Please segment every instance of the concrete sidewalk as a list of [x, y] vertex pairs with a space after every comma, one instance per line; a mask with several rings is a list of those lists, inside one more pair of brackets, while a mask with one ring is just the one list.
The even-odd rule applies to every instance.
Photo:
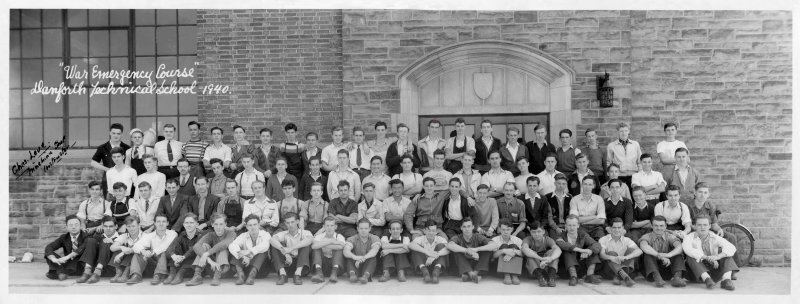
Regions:
[[713, 290], [706, 289], [703, 284], [690, 284], [683, 288], [675, 288], [668, 286], [657, 288], [639, 276], [636, 280], [638, 284], [631, 288], [623, 286], [615, 286], [609, 281], [604, 280], [600, 285], [594, 285], [581, 283], [574, 287], [568, 286], [567, 280], [557, 280], [558, 286], [554, 288], [539, 287], [536, 281], [523, 278], [521, 286], [504, 285], [499, 277], [485, 276], [479, 284], [461, 282], [459, 278], [447, 276], [442, 278], [439, 285], [423, 284], [421, 277], [410, 276], [407, 282], [401, 283], [393, 279], [389, 282], [381, 283], [374, 280], [365, 286], [350, 283], [342, 279], [336, 284], [326, 283], [313, 284], [309, 278], [304, 278], [304, 284], [300, 286], [293, 285], [290, 278], [288, 285], [275, 286], [276, 276], [273, 272], [266, 278], [257, 280], [255, 285], [236, 286], [231, 278], [222, 279], [222, 286], [213, 287], [209, 285], [211, 279], [206, 279], [203, 285], [198, 287], [174, 286], [151, 286], [148, 278], [136, 285], [112, 284], [105, 276], [100, 282], [91, 285], [75, 283], [76, 276], [64, 281], [50, 280], [45, 277], [47, 267], [45, 263], [9, 263], [9, 293], [53, 294], [62, 293], [85, 294], [226, 294], [278, 294], [311, 295], [315, 294], [332, 295], [485, 295], [489, 294], [502, 295], [580, 295], [605, 294], [617, 295], [634, 294], [663, 294], [667, 295], [690, 294], [766, 294], [785, 295], [790, 293], [790, 268], [758, 268], [748, 267], [742, 268], [735, 283], [736, 290], [732, 292], [721, 289], [718, 284]]

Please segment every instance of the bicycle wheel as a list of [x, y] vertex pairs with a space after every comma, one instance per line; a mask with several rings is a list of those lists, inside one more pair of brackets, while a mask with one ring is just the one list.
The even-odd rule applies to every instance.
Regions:
[[735, 257], [736, 257], [735, 261], [738, 266], [749, 266], [754, 252], [754, 246], [755, 240], [753, 234], [745, 227], [739, 224], [731, 223], [728, 223], [720, 225], [726, 235], [726, 239], [730, 240], [728, 236], [729, 236], [733, 239], [733, 243], [737, 249]]

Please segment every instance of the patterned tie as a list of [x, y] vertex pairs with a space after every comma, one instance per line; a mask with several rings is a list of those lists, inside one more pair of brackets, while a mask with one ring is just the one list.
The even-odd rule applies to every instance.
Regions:
[[173, 152], [171, 146], [171, 140], [168, 140], [168, 144], [167, 150], [169, 163], [173, 161]]
[[149, 206], [150, 202], [149, 204], [149, 199], [147, 199], [145, 200], [146, 204], [145, 213], [146, 213], [148, 209], [149, 211]]
[[70, 236], [72, 240], [72, 252], [75, 252], [78, 248], [78, 243], [77, 238], [72, 239], [72, 236]]
[[356, 162], [357, 166], [360, 170], [362, 162], [362, 160], [361, 145], [358, 145], [357, 148], [357, 155]]
[[134, 152], [133, 157], [134, 159], [138, 159], [139, 158], [139, 154], [138, 150], [139, 150], [138, 148], [140, 147], [136, 147], [135, 149], [134, 147]]

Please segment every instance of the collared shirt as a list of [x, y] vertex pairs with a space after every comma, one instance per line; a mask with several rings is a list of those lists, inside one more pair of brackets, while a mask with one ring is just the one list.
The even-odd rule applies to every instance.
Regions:
[[209, 191], [210, 195], [215, 195], [222, 198], [226, 196], [226, 185], [228, 178], [224, 175], [218, 175], [220, 176], [215, 176], [210, 180]]
[[[342, 149], [346, 149], [346, 145], [344, 143], [340, 143], [338, 146], [332, 143], [324, 148], [323, 148], [321, 157], [322, 161], [326, 163], [330, 166], [334, 167], [338, 166], [338, 151]], [[334, 197], [333, 195], [329, 197]], [[352, 189], [352, 184], [351, 187]]]
[[138, 177], [136, 170], [126, 165], [121, 169], [117, 169], [117, 166], [113, 167], [106, 171], [107, 189], [112, 190], [115, 182], [121, 182], [126, 185], [125, 196], [129, 196], [131, 189]]
[[471, 238], [469, 240], [465, 239], [464, 235], [460, 234], [455, 237], [450, 239], [450, 241], [462, 247], [467, 248], [475, 248], [487, 245], [491, 241], [482, 234], [473, 233]]
[[116, 244], [119, 246], [132, 247], [141, 239], [144, 234], [142, 231], [139, 231], [136, 236], [137, 237], [132, 237], [130, 233], [125, 233], [121, 235], [114, 240], [114, 244]]
[[380, 246], [380, 238], [372, 234], [368, 235], [365, 240], [358, 234], [348, 237], [346, 243], [346, 247], [352, 248], [352, 253], [358, 256], [362, 256], [366, 254], [375, 246]]
[[639, 221], [647, 220], [650, 221], [654, 215], [653, 209], [650, 206], [650, 205], [645, 202], [644, 201], [644, 205], [640, 207], [635, 203], [633, 203], [633, 220], [638, 222]]
[[549, 248], [552, 248], [556, 246], [556, 244], [554, 240], [548, 236], [545, 235], [539, 242], [532, 236], [526, 237], [523, 241], [523, 246], [526, 246], [541, 256], [547, 252]]
[[638, 142], [628, 139], [627, 145], [623, 145], [619, 140], [610, 142], [607, 146], [607, 163], [609, 164], [613, 163], [620, 166], [621, 176], [627, 176], [631, 172], [639, 171], [638, 166], [638, 162], [642, 152]]
[[559, 216], [556, 217], [556, 223], [560, 224], [564, 224], [565, 223], [565, 219], [566, 217], [564, 216], [565, 212], [569, 213], [571, 211], [569, 210], [565, 210], [565, 198], [568, 197], [572, 198], [572, 195], [565, 191], [564, 193], [560, 194], [554, 191], [550, 193], [551, 196], [556, 198], [557, 201], [558, 213]]
[[306, 219], [306, 223], [312, 222], [317, 223], [323, 223], [324, 218], [328, 215], [328, 202], [321, 200], [318, 203], [313, 200], [301, 201], [300, 206], [301, 211], [299, 216]]
[[227, 161], [232, 161], [232, 149], [228, 146], [222, 143], [221, 142], [219, 148], [215, 144], [211, 144], [206, 147], [203, 156], [203, 160], [210, 160], [214, 158], [218, 158], [224, 162]]
[[492, 238], [492, 242], [494, 242], [501, 245], [511, 245], [516, 246], [516, 249], [521, 249], [522, 247], [523, 241], [519, 237], [511, 235], [507, 241], [505, 240], [504, 239], [502, 235], [499, 235]]
[[725, 239], [716, 234], [709, 231], [706, 238], [701, 238], [697, 232], [689, 233], [683, 240], [682, 244], [683, 250], [687, 257], [688, 258], [692, 258], [699, 262], [703, 256], [711, 256], [716, 255], [721, 250], [724, 255], [728, 257], [732, 256], [736, 251], [736, 247]]
[[482, 228], [486, 230], [490, 230], [496, 231], [499, 224], [499, 214], [497, 202], [494, 198], [487, 198], [487, 200], [483, 202], [476, 201], [475, 210], [478, 216], [478, 221], [474, 223], [476, 227]]
[[513, 174], [510, 172], [499, 168], [496, 170], [490, 170], [482, 176], [481, 180], [481, 184], [486, 184], [490, 186], [491, 190], [502, 191], [505, 183], [509, 182], [514, 183], [515, 181]]
[[411, 203], [411, 200], [404, 196], [402, 196], [399, 202], [395, 199], [393, 195], [389, 197], [382, 201], [382, 207], [385, 213], [389, 213], [395, 218], [402, 218], [406, 212], [406, 211]]
[[633, 220], [633, 203], [629, 200], [625, 198], [620, 197], [619, 201], [615, 201], [611, 198], [605, 199], [604, 205], [606, 216], [606, 224], [608, 227], [612, 226], [611, 219], [618, 217], [623, 220], [624, 228], [629, 231]]
[[509, 199], [503, 196], [496, 199], [499, 217], [499, 219], [507, 219], [516, 225], [520, 223], [527, 222], [527, 219], [525, 215], [525, 207], [523, 203], [518, 199], [513, 197]]
[[[358, 144], [353, 141], [353, 149], [349, 151], [350, 168], [353, 169], [359, 168], [367, 170], [371, 170], [371, 159], [373, 155], [371, 150], [369, 148], [366, 143]], [[360, 145], [361, 152], [361, 166], [357, 165], [358, 149]]]
[[687, 205], [679, 201], [675, 207], [670, 205], [669, 201], [664, 201], [657, 204], [654, 208], [654, 216], [660, 215], [665, 217], [667, 221], [667, 225], [671, 225], [679, 223], [683, 223], [685, 225], [691, 225], [691, 214], [689, 209]]
[[691, 214], [691, 218], [695, 218], [699, 215], [704, 215], [710, 218], [710, 224], [716, 224], [717, 222], [716, 210], [717, 210], [716, 206], [712, 203], [706, 200], [700, 208], [696, 207], [695, 201], [685, 205], [687, 205]]
[[229, 252], [237, 259], [243, 257], [238, 253], [242, 250], [249, 250], [254, 255], [267, 252], [270, 247], [269, 241], [271, 237], [270, 233], [259, 229], [257, 237], [254, 241], [249, 231], [241, 234], [237, 237], [228, 246]]
[[[178, 161], [183, 157], [182, 151], [183, 143], [179, 141], [175, 140], [166, 140], [166, 139], [156, 143], [154, 146], [154, 151], [158, 160], [158, 166], [176, 166]], [[168, 141], [171, 146], [172, 153], [173, 157], [171, 162], [169, 159], [169, 155], [167, 146]]]
[[112, 216], [111, 206], [111, 202], [101, 198], [95, 201], [90, 198], [80, 203], [76, 216], [83, 221], [94, 221], [101, 220], [105, 216]]
[[671, 251], [675, 248], [682, 246], [682, 241], [677, 237], [673, 234], [666, 231], [660, 235], [653, 232], [648, 233], [644, 235], [639, 239], [639, 243], [640, 247], [645, 242], [657, 252], [660, 253], [667, 253]]
[[463, 216], [461, 212], [461, 197], [459, 196], [455, 198], [451, 196], [449, 196], [448, 205], [447, 204], [448, 211], [448, 215], [451, 220], [455, 220], [458, 221], [463, 219]]
[[371, 174], [365, 177], [362, 181], [362, 185], [367, 183], [371, 183], [375, 185], [374, 191], [374, 195], [376, 199], [381, 200], [381, 201], [389, 197], [389, 185], [390, 177], [385, 174], [382, 174], [377, 177]]
[[[353, 200], [348, 198], [345, 202], [341, 198], [337, 197], [330, 201], [329, 206], [328, 213], [335, 215], [340, 215], [348, 217], [354, 214], [358, 215], [358, 204]], [[339, 226], [346, 225], [351, 226], [355, 226], [354, 224], [340, 223], [339, 222]]]
[[468, 169], [471, 170], [471, 174], [469, 174], [469, 180], [467, 180], [467, 175], [464, 174], [464, 169], [463, 169], [453, 175], [454, 178], [458, 178], [461, 182], [461, 189], [468, 193], [470, 197], [475, 197], [477, 193], [477, 188], [481, 183], [481, 179], [482, 177], [479, 171], [474, 169]]
[[[314, 238], [311, 232], [307, 230], [298, 230], [292, 235], [288, 230], [277, 232], [273, 237], [285, 247], [288, 246], [293, 246], [305, 240]], [[294, 257], [297, 257], [299, 251], [300, 250], [296, 249], [292, 251], [291, 250], [290, 255]]]
[[357, 219], [367, 218], [373, 226], [381, 227], [386, 224], [385, 213], [385, 209], [381, 201], [373, 198], [372, 204], [368, 207], [366, 200], [362, 200], [358, 205], [358, 214]]
[[418, 147], [424, 149], [431, 165], [432, 166], [434, 158], [433, 154], [437, 149], [441, 149], [445, 148], [446, 144], [447, 144], [445, 140], [441, 138], [433, 139], [429, 136], [427, 136], [423, 139], [418, 142]]
[[160, 200], [160, 196], [153, 196], [151, 193], [151, 197], [148, 199], [141, 198], [133, 200], [133, 203], [131, 204], [130, 211], [136, 210], [138, 216], [140, 221], [140, 226], [149, 226], [154, 224], [154, 220], [158, 207]]
[[[110, 168], [114, 166], [114, 163], [112, 157], [111, 150], [115, 147], [111, 145], [110, 140], [99, 146], [98, 146], [92, 158], [93, 161], [100, 163], [105, 167]], [[130, 146], [121, 141], [117, 147], [122, 147], [124, 151], [130, 149]]]
[[240, 187], [240, 192], [241, 196], [253, 196], [254, 194], [252, 190], [252, 183], [258, 180], [265, 182], [265, 188], [266, 186], [266, 179], [263, 173], [257, 170], [253, 169], [252, 172], [248, 172], [247, 170], [243, 171], [236, 175], [235, 179], [238, 183]]
[[[663, 177], [662, 173], [652, 170], [649, 173], [642, 171], [633, 174], [631, 184], [635, 186], [637, 185], [639, 186], [646, 187], [655, 186], [663, 183], [666, 187], [666, 182]], [[647, 199], [653, 199], [658, 198], [658, 195], [647, 195]]]
[[[449, 197], [449, 193], [435, 192], [431, 199], [424, 195], [423, 195], [408, 204], [403, 217], [407, 227], [422, 227], [429, 218], [433, 220], [438, 224], [444, 223], [441, 215], [444, 203]], [[384, 200], [385, 206], [389, 206], [389, 200], [393, 200], [393, 196]]]
[[168, 228], [165, 232], [164, 236], [159, 236], [156, 231], [143, 235], [138, 242], [136, 242], [133, 248], [133, 252], [139, 254], [144, 250], [150, 250], [157, 255], [162, 253], [166, 251], [171, 243], [177, 236], [177, 232]]
[[605, 208], [604, 203], [601, 197], [597, 195], [593, 194], [590, 195], [590, 199], [586, 200], [584, 194], [573, 196], [571, 203], [571, 207], [570, 214], [574, 214], [578, 216], [595, 216], [601, 219], [606, 219]]
[[440, 245], [446, 245], [448, 241], [444, 238], [440, 236], [436, 235], [432, 241], [428, 240], [426, 236], [423, 235], [418, 237], [413, 240], [413, 244], [414, 243], [419, 246], [426, 250], [435, 250], [436, 246]]
[[340, 196], [338, 191], [338, 187], [339, 181], [344, 180], [348, 181], [350, 186], [348, 190], [348, 197], [353, 200], [357, 199], [356, 194], [356, 189], [361, 189], [361, 183], [360, 176], [356, 173], [350, 169], [346, 169], [345, 171], [341, 171], [337, 170], [331, 171], [328, 176], [328, 183], [327, 187], [329, 198], [336, 198]]
[[519, 143], [515, 143], [517, 144], [512, 146], [511, 143], [507, 143], [505, 146], [508, 150], [512, 158], [512, 159], [516, 161], [517, 152], [518, 152], [520, 145]]
[[602, 250], [608, 253], [614, 252], [619, 256], [624, 256], [628, 249], [638, 249], [638, 246], [629, 238], [623, 235], [619, 239], [615, 239], [612, 235], [608, 234], [600, 238], [598, 241], [600, 243]]
[[539, 194], [544, 195], [555, 191], [555, 175], [561, 173], [555, 169], [552, 174], [548, 173], [546, 169], [540, 173], [536, 175], [540, 181]]
[[422, 189], [422, 184], [423, 176], [418, 173], [414, 173], [408, 174], [400, 173], [393, 176], [392, 175], [392, 179], [398, 179], [403, 181], [404, 189], [411, 189], [418, 186], [419, 189]]
[[453, 176], [453, 174], [446, 170], [442, 169], [440, 170], [432, 169], [423, 175], [423, 180], [427, 177], [433, 178], [435, 182], [435, 191], [447, 190], [449, 186], [449, 181]]
[[184, 155], [187, 160], [191, 163], [197, 163], [201, 162], [205, 154], [205, 149], [210, 145], [203, 140], [199, 139], [194, 141], [190, 140], [183, 145], [182, 155]]
[[244, 204], [243, 205], [242, 221], [249, 215], [254, 214], [258, 215], [261, 222], [267, 222], [271, 226], [276, 228], [279, 224], [279, 207], [277, 202], [273, 201], [266, 196], [263, 201], [259, 201], [255, 197]]
[[135, 183], [136, 187], [134, 194], [134, 199], [138, 199], [141, 198], [139, 184], [143, 182], [149, 182], [151, 191], [151, 196], [161, 196], [165, 195], [166, 176], [160, 172], [156, 171], [154, 172], [147, 172], [142, 174], [138, 176]]

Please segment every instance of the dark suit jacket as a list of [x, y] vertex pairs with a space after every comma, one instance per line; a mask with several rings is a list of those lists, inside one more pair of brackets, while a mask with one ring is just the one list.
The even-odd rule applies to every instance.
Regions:
[[528, 224], [529, 228], [531, 222], [538, 221], [540, 226], [545, 227], [551, 226], [550, 225], [552, 215], [549, 204], [545, 198], [540, 196], [536, 198], [531, 199], [527, 199], [524, 195], [519, 195], [518, 199], [522, 201], [525, 207], [526, 217]]
[[544, 162], [545, 158], [548, 153], [556, 153], [556, 147], [552, 143], [545, 141], [546, 145], [540, 149], [534, 141], [530, 141], [525, 145], [529, 154], [529, 172], [532, 174], [537, 174], [545, 170]]
[[[402, 155], [397, 154], [397, 142], [393, 142], [395, 143], [390, 144], [387, 150], [386, 162], [389, 172], [387, 175], [391, 176], [402, 173], [402, 168], [400, 164]], [[418, 153], [419, 153], [418, 148], [416, 144], [412, 144], [413, 148], [412, 156], [413, 166], [414, 169], [419, 169], [421, 162]]]
[[[175, 225], [185, 212], [186, 208], [185, 206], [187, 198], [184, 194], [176, 193], [175, 203], [171, 203], [169, 195], [165, 195], [161, 197], [159, 203], [156, 215], [165, 215], [168, 220], [168, 229], [171, 229]], [[179, 232], [177, 228], [175, 232]]]
[[[216, 211], [219, 203], [221, 199], [218, 196], [207, 194], [204, 209], [204, 219], [199, 219], [199, 224], [207, 222], [213, 215]], [[186, 198], [186, 204], [184, 204], [185, 211], [183, 213], [191, 212], [199, 216], [199, 204], [200, 198], [196, 195]], [[182, 227], [182, 221], [180, 224]]]
[[196, 176], [194, 173], [190, 173], [188, 178], [187, 179], [185, 184], [180, 184], [181, 180], [180, 176], [176, 177], [176, 180], [177, 178], [179, 184], [179, 188], [178, 193], [182, 194], [186, 196], [192, 196], [196, 194], [196, 191], [194, 187], [194, 183], [196, 178]]
[[528, 152], [525, 145], [519, 144], [518, 147], [519, 147], [515, 156], [511, 155], [510, 151], [504, 144], [500, 150], [501, 154], [501, 167], [505, 170], [510, 171], [514, 176], [518, 176], [520, 174], [520, 170], [517, 167], [516, 162], [519, 158], [524, 157], [529, 160]]
[[563, 210], [564, 210], [563, 214], [559, 214], [558, 202], [557, 198], [554, 193], [549, 193], [545, 195], [546, 198], [550, 207], [552, 218], [556, 224], [560, 221], [557, 220], [560, 219], [565, 222], [570, 210], [570, 202], [573, 196], [568, 193], [565, 195], [564, 202]]
[[[305, 151], [301, 154], [302, 156], [302, 162], [304, 175], [309, 173], [310, 171], [310, 159], [307, 155], [306, 151]], [[321, 159], [322, 155], [322, 148], [317, 148], [317, 152], [314, 156], [320, 157]], [[323, 174], [324, 174], [324, 170], [321, 170]]]
[[565, 230], [560, 234], [559, 234], [556, 240], [556, 244], [564, 251], [572, 251], [576, 248], [589, 249], [591, 250], [593, 254], [599, 254], [601, 248], [601, 244], [596, 241], [587, 233], [582, 231], [578, 231], [576, 242], [574, 245], [567, 242], [567, 231]]
[[[475, 209], [469, 205], [467, 198], [461, 196], [460, 210], [463, 218], [473, 218], [474, 221], [474, 215]], [[444, 201], [442, 208], [442, 219], [447, 220], [449, 219], [448, 209], [449, 209], [447, 204], [450, 202], [449, 193], [446, 193], [447, 197]]]
[[79, 256], [82, 254], [85, 248], [85, 242], [88, 236], [88, 235], [85, 231], [81, 230], [77, 239], [78, 244], [78, 248], [73, 248], [71, 238], [69, 233], [62, 234], [56, 239], [50, 243], [45, 247], [45, 258], [51, 255], [56, 255], [55, 251], [61, 248], [64, 256], [74, 251]]
[[281, 152], [279, 151], [279, 147], [273, 145], [270, 150], [269, 155], [265, 155], [259, 144], [258, 146], [254, 148], [253, 154], [254, 160], [254, 168], [262, 173], [269, 169], [273, 173], [277, 172], [275, 166], [277, 158], [281, 156]]
[[478, 136], [474, 138], [475, 142], [476, 152], [475, 164], [474, 168], [482, 172], [490, 171], [490, 166], [488, 163], [488, 154], [490, 151], [499, 150], [502, 145], [501, 141], [497, 138], [493, 138], [493, 141], [490, 147], [487, 147], [483, 142], [479, 133]]
[[[568, 191], [571, 195], [575, 196], [581, 194], [582, 185], [582, 181], [578, 179], [578, 175], [577, 172], [573, 172], [568, 175]], [[600, 189], [600, 184], [599, 179], [596, 175], [592, 174], [587, 176], [591, 176], [594, 181], [595, 185], [594, 189], [592, 191], [593, 194], [599, 195]]]

